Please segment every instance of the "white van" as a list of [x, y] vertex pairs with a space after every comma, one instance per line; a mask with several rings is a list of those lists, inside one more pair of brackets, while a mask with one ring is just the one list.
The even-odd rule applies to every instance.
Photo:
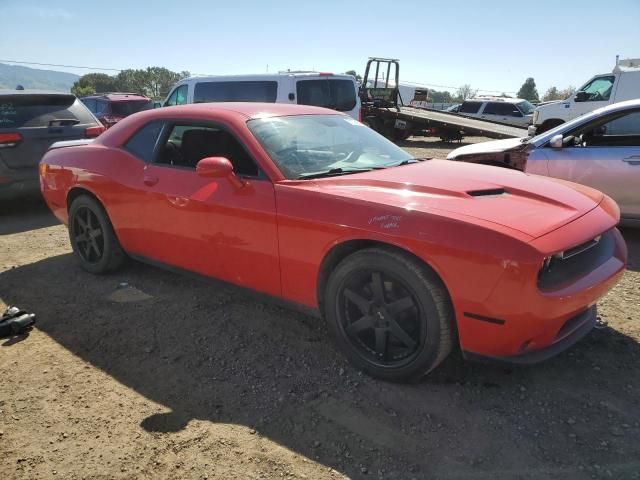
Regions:
[[175, 85], [162, 106], [170, 106], [193, 103], [224, 102], [252, 102], [285, 103], [317, 106], [334, 109], [349, 115], [355, 119], [360, 121], [360, 102], [355, 78], [350, 75], [314, 72], [282, 72], [275, 74], [267, 74], [224, 76], [190, 77], [182, 80]]
[[596, 75], [583, 85], [572, 98], [558, 101], [545, 102], [537, 106], [529, 132], [532, 135], [541, 133], [579, 116], [610, 104], [632, 99], [640, 98], [640, 58], [617, 61], [612, 73]]

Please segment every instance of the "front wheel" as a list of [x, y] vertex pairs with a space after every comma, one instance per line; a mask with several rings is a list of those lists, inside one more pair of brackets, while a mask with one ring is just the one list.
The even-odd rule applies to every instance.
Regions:
[[454, 315], [447, 291], [438, 276], [427, 266], [405, 254], [381, 248], [373, 248], [355, 252], [340, 263], [330, 277], [325, 294], [325, 314], [330, 332], [345, 355], [355, 366], [371, 376], [390, 381], [407, 381], [420, 377], [435, 368], [449, 353], [453, 345], [454, 329]]
[[87, 195], [81, 195], [72, 202], [69, 211], [69, 235], [72, 248], [82, 268], [88, 272], [100, 274], [115, 270], [122, 265], [125, 259], [125, 255], [114, 232], [112, 225], [103, 207], [93, 198]]

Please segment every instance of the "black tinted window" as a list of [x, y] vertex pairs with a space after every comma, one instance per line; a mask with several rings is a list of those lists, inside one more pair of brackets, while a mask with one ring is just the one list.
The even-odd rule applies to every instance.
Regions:
[[484, 109], [483, 114], [489, 114], [505, 116], [517, 116], [519, 117], [523, 115], [517, 108], [515, 104], [508, 103], [502, 102], [488, 102]]
[[354, 83], [350, 80], [331, 79], [322, 79], [318, 80], [299, 80], [296, 87], [297, 97], [297, 104], [309, 105], [329, 108], [340, 111], [350, 111], [356, 106], [356, 96]]
[[82, 103], [93, 113], [97, 112], [96, 111], [96, 100], [94, 99], [84, 98], [86, 99], [81, 99]]
[[482, 104], [482, 102], [467, 102], [465, 101], [460, 107], [458, 111], [460, 113], [468, 113], [472, 114], [477, 113], [479, 109]]
[[227, 81], [225, 82], [203, 82], [195, 85], [194, 96], [194, 103], [221, 102], [258, 102], [275, 103], [277, 95], [277, 82], [273, 81]]
[[149, 109], [153, 107], [153, 102], [146, 100], [142, 100], [138, 101], [125, 101], [111, 102], [111, 113], [115, 115], [123, 116], [127, 116], [140, 111]]
[[[48, 126], [50, 121], [63, 119], [80, 120], [69, 108], [77, 101], [74, 95], [7, 95], [5, 96], [0, 96], [0, 128], [33, 127]], [[86, 112], [86, 108], [78, 102], [81, 108]]]
[[127, 142], [123, 148], [128, 151], [145, 162], [151, 162], [153, 158], [153, 155], [157, 139], [162, 127], [162, 122], [157, 121], [149, 123], [136, 132]]

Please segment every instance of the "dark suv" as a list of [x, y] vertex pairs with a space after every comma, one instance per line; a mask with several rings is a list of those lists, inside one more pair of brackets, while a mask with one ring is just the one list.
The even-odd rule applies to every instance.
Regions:
[[12, 197], [22, 193], [34, 193], [39, 191], [38, 166], [40, 160], [51, 144], [58, 141], [83, 139], [97, 137], [105, 129], [80, 101], [74, 95], [57, 92], [30, 90], [0, 90], [0, 198]]
[[114, 92], [112, 93], [103, 93], [81, 98], [81, 100], [87, 107], [102, 123], [107, 128], [111, 127], [120, 120], [132, 114], [140, 111], [154, 108], [154, 104], [152, 100], [145, 96], [132, 93], [122, 93]]

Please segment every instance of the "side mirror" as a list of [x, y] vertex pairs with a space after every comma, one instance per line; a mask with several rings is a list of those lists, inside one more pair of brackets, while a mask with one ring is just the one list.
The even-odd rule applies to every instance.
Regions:
[[196, 166], [196, 172], [199, 176], [207, 178], [227, 178], [234, 187], [239, 188], [243, 187], [246, 183], [244, 181], [236, 176], [231, 162], [226, 157], [206, 157], [199, 161]]
[[578, 91], [575, 96], [574, 99], [575, 102], [582, 102], [587, 101], [588, 97], [588, 95], [586, 92], [582, 91]]
[[230, 176], [233, 172], [233, 167], [230, 161], [224, 157], [206, 157], [199, 161], [196, 166], [196, 172], [200, 177], [215, 178], [222, 178]]
[[563, 135], [561, 134], [557, 134], [552, 137], [549, 143], [552, 149], [553, 148], [558, 149], [563, 147]]

